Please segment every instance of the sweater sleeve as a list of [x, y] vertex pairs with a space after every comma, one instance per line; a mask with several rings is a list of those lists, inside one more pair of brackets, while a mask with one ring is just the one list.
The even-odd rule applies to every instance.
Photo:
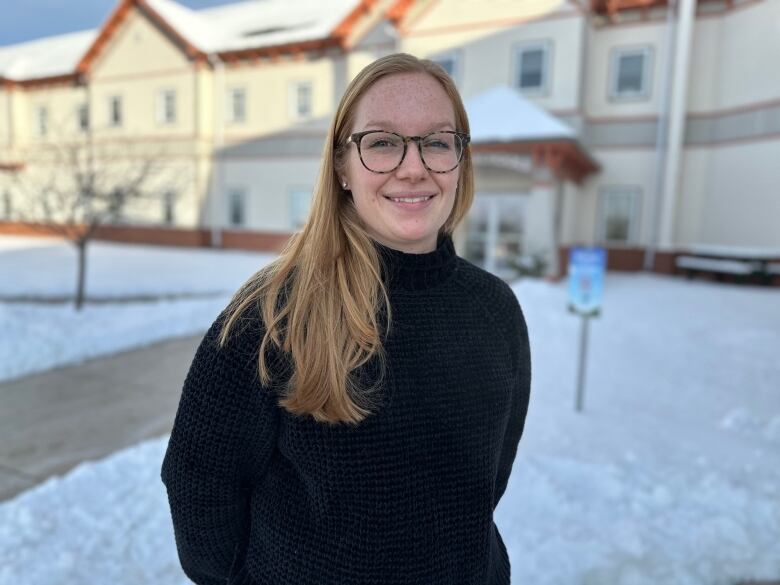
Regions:
[[276, 444], [279, 412], [273, 393], [260, 384], [257, 372], [257, 351], [263, 330], [258, 324], [239, 320], [226, 345], [219, 349], [217, 339], [225, 314], [224, 310], [209, 329], [200, 344], [185, 379], [177, 412], [161, 470], [161, 478], [167, 490], [179, 560], [186, 575], [197, 585], [224, 585], [237, 558], [243, 552], [249, 528], [249, 498], [252, 483], [264, 474]]
[[493, 510], [496, 508], [506, 489], [524, 427], [530, 398], [531, 372], [531, 364], [530, 347], [527, 327], [522, 310], [516, 297], [512, 294], [511, 320], [510, 343], [516, 358], [514, 372], [514, 382], [509, 417], [501, 449], [494, 493]]

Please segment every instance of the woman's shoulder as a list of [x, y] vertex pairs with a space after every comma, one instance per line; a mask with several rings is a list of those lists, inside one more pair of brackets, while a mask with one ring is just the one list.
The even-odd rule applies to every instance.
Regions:
[[463, 258], [458, 256], [458, 265], [457, 276], [458, 280], [463, 287], [476, 294], [490, 304], [503, 308], [507, 308], [512, 305], [519, 305], [518, 300], [511, 286], [501, 278]]

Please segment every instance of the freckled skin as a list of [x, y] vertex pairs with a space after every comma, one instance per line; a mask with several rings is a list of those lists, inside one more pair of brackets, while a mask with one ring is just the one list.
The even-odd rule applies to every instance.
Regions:
[[[389, 247], [411, 253], [429, 252], [435, 250], [438, 231], [449, 216], [453, 208], [460, 167], [443, 174], [429, 172], [423, 164], [415, 143], [410, 142], [403, 162], [395, 171], [385, 174], [377, 174], [367, 170], [361, 163], [356, 145], [350, 145], [341, 179], [347, 182], [358, 213], [372, 238]], [[367, 90], [357, 104], [355, 123], [350, 133], [376, 129], [392, 131], [409, 136], [421, 136], [436, 130], [456, 130], [454, 110], [448, 95], [436, 79], [425, 73], [400, 73], [382, 78]], [[420, 193], [436, 195], [423, 210], [410, 211], [402, 209], [383, 196], [389, 194], [396, 196]]]

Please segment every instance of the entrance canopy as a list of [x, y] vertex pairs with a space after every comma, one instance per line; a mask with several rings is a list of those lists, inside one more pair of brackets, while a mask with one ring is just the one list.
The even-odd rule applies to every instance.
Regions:
[[475, 153], [517, 154], [530, 155], [535, 166], [546, 166], [557, 176], [579, 183], [588, 175], [599, 170], [599, 166], [581, 144], [576, 131], [524, 97], [514, 89], [501, 86], [483, 92], [466, 101], [465, 105], [471, 126], [472, 148]]

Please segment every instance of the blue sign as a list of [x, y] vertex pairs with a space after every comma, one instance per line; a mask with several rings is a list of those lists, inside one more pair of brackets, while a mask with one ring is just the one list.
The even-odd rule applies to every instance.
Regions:
[[570, 250], [568, 270], [569, 298], [569, 310], [578, 314], [591, 316], [600, 314], [603, 291], [604, 275], [606, 267], [606, 252], [604, 248], [594, 247], [575, 247]]

